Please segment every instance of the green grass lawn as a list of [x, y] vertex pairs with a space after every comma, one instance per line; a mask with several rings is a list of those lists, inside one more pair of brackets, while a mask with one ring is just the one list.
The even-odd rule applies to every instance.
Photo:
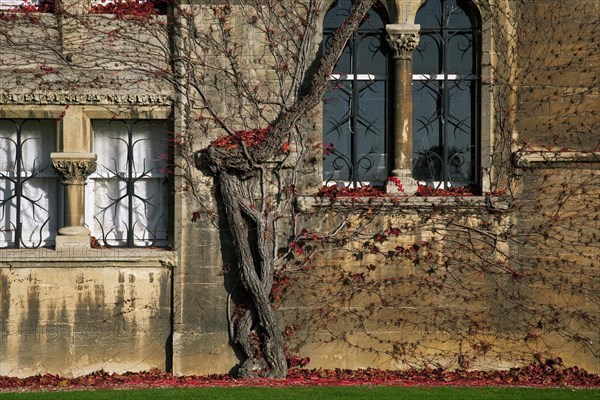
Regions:
[[500, 388], [496, 387], [482, 388], [436, 387], [412, 387], [361, 386], [357, 387], [312, 387], [290, 388], [241, 387], [231, 388], [202, 388], [127, 390], [80, 391], [64, 392], [0, 393], [0, 399], [88, 399], [101, 400], [105, 399], [148, 400], [156, 399], [245, 400], [286, 400], [305, 399], [326, 400], [330, 399], [341, 400], [379, 400], [383, 399], [408, 400], [472, 399], [477, 400], [500, 399], [520, 399], [543, 400], [579, 399], [600, 400], [600, 389], [546, 389], [524, 388]]

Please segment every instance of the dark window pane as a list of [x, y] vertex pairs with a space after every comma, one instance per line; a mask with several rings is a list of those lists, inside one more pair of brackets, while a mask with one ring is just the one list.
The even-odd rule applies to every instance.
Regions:
[[380, 31], [385, 28], [385, 24], [384, 17], [380, 13], [380, 12], [384, 13], [385, 11], [384, 7], [381, 4], [377, 3], [373, 9], [369, 10], [363, 21], [360, 25], [358, 31], [361, 32], [367, 32], [365, 31], [375, 32]]
[[445, 24], [448, 29], [467, 28], [468, 29], [472, 27], [472, 22], [466, 12], [464, 8], [466, 5], [464, 1], [446, 0], [446, 7]]
[[421, 30], [436, 29], [442, 26], [442, 0], [428, 0], [419, 10], [417, 14], [415, 19], [415, 23], [420, 25]]
[[436, 33], [426, 33], [428, 34], [421, 33], [419, 44], [417, 47], [413, 56], [414, 63], [413, 68], [415, 74], [438, 74], [442, 72], [442, 39], [440, 35]]
[[333, 30], [337, 29], [344, 21], [347, 17], [351, 8], [352, 2], [349, 0], [338, 0], [334, 5], [327, 13], [323, 23], [323, 27], [324, 31]]
[[477, 39], [478, 29], [477, 20], [469, 8], [470, 2], [465, 0], [429, 0], [417, 13], [416, 22], [421, 24], [421, 40], [414, 56], [414, 73], [427, 76], [416, 76], [413, 85], [413, 175], [415, 179], [420, 180], [437, 187], [462, 186], [477, 183], [476, 169], [478, 165], [477, 144], [477, 108], [479, 80]]
[[[333, 72], [342, 75], [330, 81], [330, 87], [323, 99], [323, 142], [324, 146], [323, 175], [325, 180], [344, 184], [373, 183], [381, 183], [387, 176], [386, 148], [387, 88], [386, 76], [388, 67], [387, 52], [387, 44], [384, 37], [386, 20], [383, 6], [378, 2], [362, 22], [358, 30], [349, 41]], [[351, 6], [351, 2], [343, 0], [336, 3], [325, 16], [323, 50], [328, 45], [333, 31], [345, 20]]]
[[469, 81], [447, 81], [448, 91], [447, 99], [448, 105], [448, 110], [447, 127], [448, 134], [455, 137], [461, 135], [470, 139], [473, 126], [471, 122], [472, 120], [472, 108], [471, 95], [472, 83]]
[[463, 186], [474, 183], [472, 156], [475, 148], [474, 138], [472, 133], [474, 125], [473, 120], [472, 93], [474, 82], [466, 81], [446, 82], [449, 86], [449, 93], [448, 98], [449, 108], [446, 132], [446, 144], [448, 163], [448, 178], [453, 185]]
[[428, 0], [424, 6], [420, 8], [415, 19], [415, 23], [420, 25], [422, 30], [438, 29], [442, 27], [448, 29], [469, 28], [474, 24], [467, 12], [468, 8], [468, 1], [444, 0]]
[[358, 83], [359, 95], [359, 104], [356, 127], [357, 156], [356, 163], [356, 172], [359, 180], [371, 182], [376, 181], [383, 181], [386, 177], [385, 131], [386, 121], [385, 93], [386, 85], [384, 81], [367, 81]]
[[449, 36], [446, 48], [447, 56], [447, 61], [448, 69], [444, 72], [451, 74], [456, 74], [467, 75], [474, 72], [473, 38], [473, 34], [470, 32], [458, 32]]
[[324, 180], [328, 181], [331, 180], [337, 181], [350, 180], [351, 163], [351, 133], [350, 129], [351, 125], [350, 116], [352, 92], [352, 82], [336, 81], [330, 82], [330, 90], [325, 94], [323, 102], [324, 106], [323, 115], [323, 144], [325, 149], [334, 149], [330, 153], [324, 155]]
[[441, 120], [442, 110], [442, 91], [441, 82], [433, 81], [415, 81], [413, 84], [413, 177], [418, 180], [427, 181], [437, 181], [442, 180], [441, 175], [443, 160], [441, 149], [442, 143], [441, 138], [443, 133]]
[[356, 49], [357, 53], [356, 57], [357, 61], [357, 69], [354, 73], [365, 74], [372, 74], [381, 76], [386, 74], [387, 68], [386, 53], [385, 55], [386, 46], [383, 35], [379, 34], [365, 34], [364, 36], [357, 38], [356, 43], [357, 48]]

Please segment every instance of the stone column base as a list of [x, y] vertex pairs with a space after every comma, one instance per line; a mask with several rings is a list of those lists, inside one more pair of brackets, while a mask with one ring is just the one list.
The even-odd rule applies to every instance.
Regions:
[[56, 251], [67, 252], [71, 254], [75, 254], [87, 252], [90, 250], [90, 235], [82, 236], [67, 236], [57, 235], [55, 242], [55, 247]]
[[[386, 186], [386, 193], [393, 196], [396, 195], [403, 195], [412, 196], [416, 194], [418, 189], [418, 182], [412, 176], [412, 172], [408, 170], [393, 170], [392, 173], [392, 178], [394, 179], [389, 179]], [[402, 187], [403, 191], [400, 190], [397, 184], [394, 180], [399, 181]]]

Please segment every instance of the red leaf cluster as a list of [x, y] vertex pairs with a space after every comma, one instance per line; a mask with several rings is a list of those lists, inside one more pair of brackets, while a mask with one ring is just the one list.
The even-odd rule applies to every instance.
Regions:
[[356, 188], [340, 187], [336, 185], [331, 186], [325, 186], [317, 192], [316, 196], [321, 198], [325, 197], [334, 200], [340, 197], [352, 198], [369, 197], [383, 197], [387, 195], [384, 188], [373, 186], [363, 186]]
[[[57, 375], [46, 374], [23, 378], [6, 377], [0, 376], [0, 392], [17, 391], [104, 389], [110, 388], [197, 387], [219, 386], [223, 387], [240, 386], [275, 386], [279, 387], [323, 385], [338, 386], [365, 385], [432, 386], [517, 386], [550, 387], [585, 387], [600, 388], [600, 376], [589, 373], [577, 367], [563, 368], [557, 360], [547, 360], [543, 362], [536, 362], [523, 367], [500, 371], [486, 371], [450, 370], [426, 368], [417, 370], [395, 371], [374, 369], [352, 370], [345, 369], [323, 370], [293, 368], [289, 370], [287, 378], [279, 380], [263, 379], [236, 379], [230, 375], [186, 376], [177, 376], [157, 370], [136, 373], [112, 374], [102, 371], [74, 378], [64, 378]], [[294, 361], [290, 360], [292, 364], [301, 365], [309, 361], [298, 356]]]
[[392, 177], [388, 177], [388, 181], [393, 182], [396, 186], [399, 192], [404, 193], [405, 191], [401, 182], [399, 178], [390, 176]]
[[273, 283], [270, 294], [273, 302], [279, 302], [283, 296], [287, 291], [292, 281], [291, 277], [283, 271], [278, 271], [274, 273], [273, 279]]
[[323, 241], [325, 237], [323, 237], [318, 234], [317, 233], [308, 231], [306, 228], [303, 228], [298, 235], [298, 237], [303, 239], [315, 241]]
[[293, 355], [288, 358], [288, 365], [290, 368], [297, 367], [304, 367], [310, 363], [310, 358], [308, 357], [302, 357], [297, 355]]
[[334, 145], [330, 143], [326, 144], [320, 143], [321, 144], [317, 144], [316, 147], [318, 149], [322, 149], [323, 153], [323, 155], [327, 156], [335, 151], [335, 149]]
[[12, 21], [16, 21], [18, 18], [18, 16], [12, 12], [4, 13], [6, 12], [0, 12], [0, 21], [5, 21], [9, 22]]
[[502, 385], [513, 386], [562, 387], [600, 387], [600, 376], [588, 373], [576, 367], [566, 368], [559, 368], [550, 360], [543, 364], [531, 364], [524, 367], [500, 371], [478, 371], [456, 370], [452, 371], [439, 368], [435, 369], [427, 368], [418, 370], [394, 371], [373, 369], [357, 370], [308, 370], [292, 369], [288, 374], [288, 379], [303, 379], [318, 384], [323, 381], [338, 385], [374, 384], [403, 385], [410, 386], [414, 385], [441, 386], [498, 386]]
[[263, 142], [270, 130], [270, 126], [266, 128], [263, 128], [245, 131], [243, 130], [237, 131], [232, 135], [220, 137], [212, 141], [211, 145], [215, 147], [231, 150], [239, 148], [242, 142], [243, 142], [249, 147], [255, 146]]
[[460, 187], [452, 187], [448, 189], [442, 189], [419, 185], [416, 196], [428, 197], [431, 196], [452, 196], [456, 197], [465, 196], [474, 196], [477, 192], [476, 188], [472, 186]]
[[131, 18], [140, 20], [162, 13], [162, 8], [156, 7], [155, 2], [148, 0], [113, 0], [112, 2], [104, 4], [94, 4], [90, 9], [90, 13], [97, 14], [115, 14], [119, 18]]
[[100, 241], [94, 236], [90, 236], [90, 247], [93, 249], [104, 249], [107, 247], [103, 245], [102, 245]]

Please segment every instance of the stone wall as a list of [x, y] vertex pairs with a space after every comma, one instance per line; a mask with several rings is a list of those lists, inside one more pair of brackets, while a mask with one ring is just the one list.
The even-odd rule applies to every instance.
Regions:
[[518, 34], [518, 58], [516, 62], [519, 81], [517, 115], [517, 129], [522, 140], [529, 144], [576, 150], [594, 150], [600, 143], [598, 114], [600, 110], [600, 55], [597, 50], [597, 27], [600, 22], [600, 5], [593, 1], [581, 1], [566, 3], [551, 1], [543, 2], [524, 2], [518, 7], [522, 28]]
[[[564, 362], [600, 372], [597, 325], [600, 287], [598, 269], [598, 153], [598, 94], [599, 64], [595, 33], [598, 10], [584, 8], [595, 2], [513, 2], [523, 26], [517, 47], [518, 65], [500, 65], [509, 58], [508, 47], [489, 43], [484, 62], [496, 63], [498, 73], [519, 72], [514, 93], [508, 75], [489, 76], [481, 112], [487, 123], [483, 164], [494, 166], [497, 172], [485, 171], [492, 194], [466, 198], [395, 197], [330, 201], [312, 196], [321, 185], [321, 110], [315, 110], [306, 124], [312, 160], [298, 172], [298, 219], [307, 231], [333, 240], [317, 247], [307, 263], [297, 253], [289, 265], [292, 282], [277, 306], [283, 328], [290, 327], [289, 351], [311, 359], [310, 368], [404, 368], [428, 364], [448, 367], [503, 368], [530, 362], [534, 353], [562, 357]], [[240, 360], [229, 340], [227, 313], [236, 311], [238, 280], [227, 273], [236, 265], [229, 233], [211, 175], [203, 169], [191, 172], [196, 191], [188, 192], [182, 179], [174, 179], [172, 251], [153, 249], [132, 255], [121, 249], [88, 250], [69, 255], [52, 250], [0, 250], [0, 374], [22, 376], [45, 372], [76, 375], [102, 369], [109, 371], [171, 369], [177, 374], [233, 372]], [[195, 33], [188, 25], [173, 43], [163, 15], [146, 25], [109, 16], [74, 14], [69, 21], [50, 14], [34, 15], [41, 23], [35, 23], [26, 15], [0, 20], [0, 118], [32, 117], [58, 119], [59, 143], [83, 137], [77, 118], [170, 118], [176, 133], [193, 136], [191, 151], [200, 149], [223, 132], [209, 114], [203, 100], [180, 75], [175, 80], [172, 71], [183, 72], [186, 66], [170, 64], [171, 49], [189, 55], [200, 83], [205, 83], [213, 107], [233, 130], [259, 128], [254, 123], [272, 118], [277, 107], [264, 107], [262, 120], [241, 94], [247, 88], [235, 86], [228, 63], [215, 48], [188, 48]], [[265, 36], [246, 23], [245, 15], [234, 8], [230, 38], [243, 55], [237, 71], [247, 75], [257, 96], [278, 101], [277, 67], [264, 46]], [[206, 31], [217, 27], [215, 11], [205, 6], [191, 20]], [[518, 108], [503, 108], [516, 92]], [[336, 235], [331, 235], [342, 221], [352, 222]], [[286, 247], [289, 232], [282, 228], [281, 247]], [[502, 23], [500, 19], [484, 21], [484, 27]], [[378, 237], [392, 227], [402, 231]], [[494, 33], [511, 30], [494, 25]], [[533, 150], [511, 155], [511, 149]], [[5, 39], [13, 35], [15, 46]], [[574, 155], [566, 147], [582, 151]]]
[[[539, 344], [537, 337], [546, 338], [547, 342], [571, 364], [584, 365], [590, 370], [597, 371], [600, 365], [600, 332], [596, 329], [598, 325], [600, 297], [598, 267], [600, 224], [600, 198], [598, 191], [600, 184], [600, 153], [555, 152], [521, 153], [518, 161], [521, 168], [521, 190], [516, 199], [517, 206], [514, 213], [515, 229], [515, 244], [510, 248], [517, 262], [522, 266], [525, 278], [518, 283], [523, 286], [522, 291], [532, 297], [539, 296], [538, 304], [525, 312], [531, 315], [530, 335], [537, 336], [533, 342]], [[523, 304], [533, 304], [527, 301]]]
[[49, 250], [27, 251], [1, 250], [0, 255], [0, 296], [1, 312], [0, 343], [2, 350], [0, 354], [0, 374], [11, 376], [27, 376], [47, 372], [71, 377], [100, 370], [112, 371], [147, 370], [153, 368], [164, 369], [170, 367], [172, 330], [171, 326], [172, 270], [173, 262], [163, 254], [150, 252], [135, 256], [121, 252], [103, 251], [90, 252], [85, 257], [62, 254]]
[[[74, 376], [100, 370], [125, 372], [156, 368], [167, 370], [173, 368], [173, 272], [177, 263], [177, 253], [163, 249], [90, 249], [90, 237], [86, 236], [63, 248], [27, 249], [0, 249], [0, 375], [23, 376], [46, 373]], [[78, 2], [63, 2], [68, 9], [64, 14], [19, 13], [4, 12], [0, 18], [0, 118], [35, 118], [56, 121], [57, 148], [51, 150], [89, 161], [93, 159], [91, 119], [169, 119], [172, 113], [173, 88], [155, 76], [154, 71], [169, 69], [169, 50], [165, 16], [158, 16], [144, 24], [117, 18], [111, 15], [91, 15], [76, 9]], [[66, 212], [83, 217], [83, 210], [74, 203], [68, 206], [60, 195], [59, 221]], [[120, 29], [128, 35], [114, 35]]]
[[512, 195], [460, 198], [338, 198], [334, 200], [306, 197], [299, 204], [305, 218], [300, 226], [308, 230], [288, 266], [280, 310], [284, 324], [290, 331], [290, 349], [303, 357], [311, 357], [311, 367], [334, 368], [365, 368], [375, 365], [391, 369], [436, 365], [453, 368], [508, 368], [532, 361], [535, 354], [548, 358], [560, 357], [566, 365], [577, 365], [592, 371], [598, 371], [600, 333], [597, 329], [600, 280], [597, 273], [599, 248], [598, 154], [576, 154], [526, 153], [519, 158], [519, 189]]
[[[366, 368], [373, 365], [394, 369], [438, 365], [453, 368], [460, 368], [459, 359], [468, 360], [473, 368], [507, 367], [518, 360], [496, 360], [497, 353], [507, 349], [499, 345], [500, 337], [517, 326], [499, 327], [497, 318], [503, 298], [497, 289], [510, 283], [510, 275], [501, 269], [508, 243], [498, 235], [511, 225], [506, 200], [478, 198], [416, 198], [392, 199], [339, 199], [332, 204], [307, 198], [306, 203], [311, 204], [306, 225], [325, 238], [325, 245], [320, 239], [306, 243], [307, 255], [313, 247], [318, 249], [306, 267], [290, 274], [292, 281], [282, 304], [282, 311], [303, 314], [308, 306], [313, 307], [310, 317], [297, 319], [298, 331], [291, 339], [301, 355], [311, 357], [311, 364], [325, 367]], [[349, 228], [338, 229], [345, 220]]]

